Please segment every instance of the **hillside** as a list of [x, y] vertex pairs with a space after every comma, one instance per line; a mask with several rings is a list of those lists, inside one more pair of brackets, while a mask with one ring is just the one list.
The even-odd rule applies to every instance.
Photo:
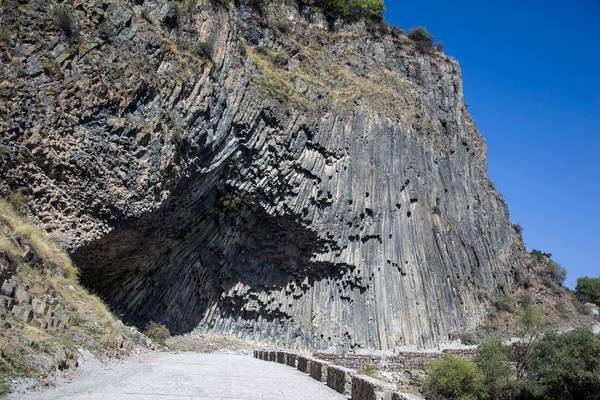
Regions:
[[56, 246], [49, 237], [31, 225], [18, 214], [10, 203], [0, 200], [0, 325], [0, 395], [7, 391], [7, 380], [19, 376], [52, 381], [56, 370], [74, 369], [78, 364], [79, 352], [85, 350], [99, 358], [124, 356], [130, 353], [136, 344], [141, 341], [139, 335], [124, 326], [97, 297], [91, 295], [77, 284], [77, 271], [66, 253]]

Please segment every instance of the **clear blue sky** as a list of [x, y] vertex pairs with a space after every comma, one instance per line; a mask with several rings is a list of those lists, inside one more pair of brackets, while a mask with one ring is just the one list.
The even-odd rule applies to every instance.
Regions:
[[553, 258], [568, 270], [567, 286], [574, 287], [577, 277], [584, 275], [600, 276], [600, 0], [542, 1], [447, 1], [429, 0], [425, 2], [387, 0], [386, 20], [407, 30], [418, 25], [424, 25], [437, 40], [445, 44], [445, 52], [458, 60], [462, 68], [465, 97], [470, 112], [487, 142], [490, 176], [509, 204], [512, 222], [522, 224], [526, 244], [529, 249], [536, 248], [553, 254]]

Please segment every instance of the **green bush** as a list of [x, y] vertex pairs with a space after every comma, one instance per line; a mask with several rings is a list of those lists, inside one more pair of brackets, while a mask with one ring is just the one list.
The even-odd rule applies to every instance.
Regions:
[[484, 377], [484, 383], [489, 396], [493, 399], [498, 398], [508, 385], [512, 374], [509, 353], [509, 349], [498, 339], [494, 339], [481, 343], [478, 348], [475, 359], [475, 363]]
[[513, 225], [513, 229], [520, 235], [522, 235], [523, 231], [523, 227], [518, 223], [514, 224]]
[[484, 376], [474, 363], [465, 359], [449, 354], [444, 354], [439, 359], [435, 360], [428, 365], [427, 370], [428, 375], [425, 384], [425, 390], [428, 399], [467, 400], [475, 400], [484, 398], [486, 393], [484, 381]]
[[51, 14], [52, 18], [59, 29], [68, 37], [74, 36], [75, 28], [75, 15], [73, 10], [70, 6], [66, 5], [57, 5], [52, 8]]
[[536, 249], [532, 249], [532, 250], [530, 253], [531, 255], [536, 261], [541, 262], [546, 258], [550, 259], [552, 256], [552, 254], [551, 253], [547, 253]]
[[212, 61], [212, 59], [213, 47], [211, 43], [207, 42], [200, 42], [196, 45], [195, 49], [194, 54], [199, 57], [207, 60]]
[[566, 269], [561, 266], [557, 263], [553, 261], [550, 261], [547, 273], [551, 280], [555, 283], [561, 286], [563, 285], [567, 275]]
[[575, 290], [577, 298], [582, 302], [591, 302], [600, 305], [600, 278], [582, 277], [577, 280], [577, 285]]
[[246, 0], [246, 3], [253, 8], [258, 11], [258, 12], [261, 16], [265, 16], [266, 14], [266, 8], [268, 4], [268, 0]]
[[380, 21], [383, 19], [383, 15], [385, 11], [385, 5], [383, 0], [349, 0], [349, 10], [351, 15], [355, 17], [369, 19], [375, 21]]
[[385, 5], [383, 0], [316, 0], [310, 3], [322, 8], [325, 14], [330, 17], [349, 17], [357, 19], [365, 19], [378, 22], [383, 20], [383, 16], [385, 11]]
[[271, 23], [272, 28], [282, 33], [288, 33], [291, 31], [291, 27], [289, 22], [285, 20], [281, 20], [279, 21], [275, 21]]
[[600, 336], [593, 334], [590, 329], [581, 328], [573, 331], [562, 333], [551, 332], [546, 334], [534, 344], [527, 370], [527, 376], [524, 392], [537, 396], [541, 399], [581, 400], [596, 400], [600, 398]]
[[320, 5], [324, 10], [327, 15], [334, 16], [346, 16], [349, 10], [346, 0], [321, 0]]
[[515, 311], [516, 302], [513, 296], [502, 293], [497, 293], [492, 300], [492, 304], [498, 311], [513, 312]]
[[171, 336], [170, 330], [167, 326], [153, 322], [149, 322], [144, 331], [145, 335], [154, 341], [164, 346], [166, 340]]

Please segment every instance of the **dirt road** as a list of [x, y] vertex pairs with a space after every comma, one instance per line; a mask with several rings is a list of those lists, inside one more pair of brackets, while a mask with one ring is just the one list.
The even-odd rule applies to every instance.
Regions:
[[55, 400], [59, 399], [86, 400], [156, 400], [160, 399], [173, 400], [226, 400], [341, 400], [345, 397], [295, 369], [285, 365], [258, 360], [248, 356], [215, 353], [211, 354], [189, 353], [151, 353], [131, 357], [124, 361], [113, 361], [106, 363], [98, 363], [84, 368], [73, 376], [71, 382], [60, 383], [55, 387], [44, 391], [25, 394], [12, 394], [7, 399], [22, 400]]

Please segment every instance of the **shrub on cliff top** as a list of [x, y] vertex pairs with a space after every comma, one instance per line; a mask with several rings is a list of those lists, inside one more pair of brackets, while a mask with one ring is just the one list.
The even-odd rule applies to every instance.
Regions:
[[433, 38], [429, 32], [423, 27], [414, 27], [410, 32], [408, 36], [415, 44], [418, 50], [425, 53], [431, 52], [433, 48], [434, 42]]
[[351, 0], [348, 4], [350, 14], [355, 17], [368, 19], [375, 21], [380, 21], [383, 19], [383, 15], [385, 11], [385, 5], [383, 0]]
[[378, 22], [383, 20], [383, 15], [385, 11], [385, 5], [383, 0], [314, 0], [307, 3], [323, 8], [325, 15], [332, 17], [348, 17], [356, 19], [364, 19]]

